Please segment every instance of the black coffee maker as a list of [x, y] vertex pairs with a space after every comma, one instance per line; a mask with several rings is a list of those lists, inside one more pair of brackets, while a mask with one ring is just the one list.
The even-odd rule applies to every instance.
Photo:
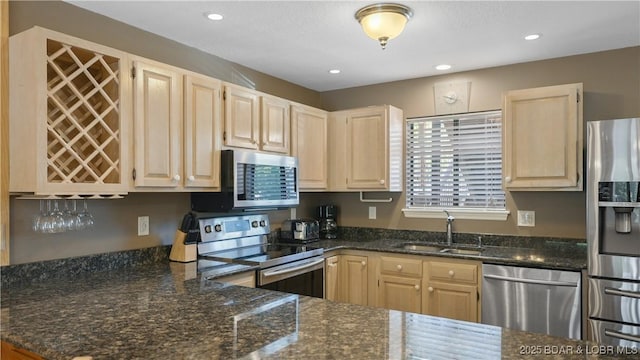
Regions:
[[318, 212], [319, 224], [319, 231], [321, 239], [337, 239], [337, 228], [338, 226], [336, 221], [337, 217], [337, 213], [338, 209], [335, 205], [322, 205], [317, 208]]

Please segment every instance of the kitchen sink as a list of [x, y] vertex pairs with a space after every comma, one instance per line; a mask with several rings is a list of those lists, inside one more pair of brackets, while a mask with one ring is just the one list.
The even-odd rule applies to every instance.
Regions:
[[470, 248], [452, 247], [448, 247], [444, 245], [426, 244], [412, 243], [405, 243], [398, 246], [399, 247], [406, 250], [425, 252], [434, 252], [455, 254], [466, 255], [481, 255], [483, 248]]
[[442, 253], [460, 254], [463, 255], [480, 255], [482, 251], [482, 249], [473, 249], [453, 248], [446, 248], [439, 251]]
[[433, 252], [437, 252], [442, 250], [446, 247], [442, 246], [434, 245], [429, 245], [415, 244], [409, 243], [407, 244], [403, 244], [402, 243], [401, 248], [408, 250], [419, 251]]

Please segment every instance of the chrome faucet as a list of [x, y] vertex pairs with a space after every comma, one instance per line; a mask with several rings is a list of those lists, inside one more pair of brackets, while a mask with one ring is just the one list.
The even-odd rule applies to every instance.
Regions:
[[446, 213], [447, 217], [446, 219], [447, 221], [447, 227], [446, 225], [447, 236], [446, 241], [447, 239], [447, 246], [451, 246], [452, 244], [452, 222], [456, 219], [446, 210], [442, 210]]

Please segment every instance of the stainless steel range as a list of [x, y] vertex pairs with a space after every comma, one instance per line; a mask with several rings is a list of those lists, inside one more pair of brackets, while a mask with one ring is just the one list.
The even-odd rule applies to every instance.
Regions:
[[204, 218], [199, 218], [200, 236], [201, 240], [198, 244], [198, 268], [205, 267], [209, 261], [220, 261], [237, 264], [250, 265], [258, 267], [256, 279], [257, 287], [322, 298], [324, 291], [324, 267], [323, 248], [310, 244], [298, 244], [268, 243], [268, 236], [270, 229], [269, 216], [262, 214], [245, 215]]
[[589, 279], [589, 328], [592, 339], [603, 344], [633, 347], [640, 348], [640, 146], [640, 119], [639, 118], [588, 122], [587, 215], [588, 265]]

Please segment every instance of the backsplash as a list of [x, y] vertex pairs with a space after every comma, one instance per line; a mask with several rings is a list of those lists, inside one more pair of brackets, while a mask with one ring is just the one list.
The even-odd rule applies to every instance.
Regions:
[[0, 283], [2, 287], [14, 285], [45, 281], [50, 279], [74, 276], [85, 273], [113, 270], [128, 267], [132, 267], [150, 264], [163, 261], [167, 261], [171, 246], [159, 246], [154, 247], [132, 250], [61, 259], [29, 263], [6, 266], [0, 269], [1, 274]]

